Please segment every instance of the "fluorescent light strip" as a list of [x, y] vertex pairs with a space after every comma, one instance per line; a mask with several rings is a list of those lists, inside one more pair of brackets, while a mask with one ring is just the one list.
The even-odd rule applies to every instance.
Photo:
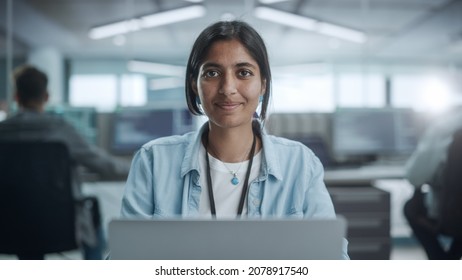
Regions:
[[188, 20], [201, 17], [206, 14], [206, 9], [201, 4], [187, 7], [153, 14], [134, 19], [126, 20], [93, 28], [90, 31], [88, 35], [92, 39], [101, 39], [140, 30], [146, 28], [150, 28], [154, 27]]
[[204, 16], [206, 14], [206, 10], [204, 6], [198, 5], [193, 6], [164, 12], [145, 16], [141, 18], [143, 28], [149, 28], [173, 23], [192, 19]]
[[333, 37], [357, 43], [365, 43], [367, 39], [366, 35], [362, 32], [352, 29], [329, 23], [323, 22], [310, 18], [266, 7], [256, 7], [253, 14], [258, 18], [293, 27]]
[[322, 73], [327, 71], [328, 67], [327, 63], [321, 62], [316, 62], [318, 63], [298, 64], [294, 65], [276, 66], [272, 67], [272, 72], [279, 74], [288, 74], [293, 76], [295, 74], [300, 74], [304, 75], [307, 73]]
[[254, 11], [254, 15], [258, 18], [274, 22], [281, 24], [290, 26], [310, 31], [314, 31], [315, 27], [316, 27], [317, 21], [313, 19], [296, 15], [291, 13], [285, 12], [280, 11], [275, 9], [264, 7], [257, 7]]
[[98, 27], [92, 28], [88, 34], [91, 39], [102, 39], [107, 37], [111, 37], [117, 35], [140, 30], [141, 29], [140, 25], [140, 21], [137, 19], [132, 19], [130, 20], [122, 21]]
[[282, 2], [292, 1], [290, 0], [259, 0], [260, 3], [265, 4], [272, 4]]
[[348, 28], [328, 23], [324, 22], [320, 22], [318, 25], [317, 32], [321, 33], [322, 34], [346, 40], [353, 42], [362, 44], [366, 42], [368, 40], [367, 39], [366, 35], [362, 32]]
[[166, 76], [184, 77], [185, 73], [185, 67], [167, 64], [154, 63], [150, 62], [132, 60], [128, 62], [127, 67], [129, 71], [142, 73], [159, 75]]
[[159, 90], [171, 89], [185, 87], [184, 80], [176, 77], [172, 77], [174, 78], [165, 78], [151, 79], [149, 82], [149, 89], [154, 91]]

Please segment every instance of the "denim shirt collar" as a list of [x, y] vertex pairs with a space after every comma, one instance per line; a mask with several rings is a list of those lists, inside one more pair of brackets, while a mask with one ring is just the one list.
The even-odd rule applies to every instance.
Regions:
[[[270, 137], [262, 127], [261, 132], [261, 138], [263, 144], [261, 174], [257, 179], [257, 181], [262, 181], [267, 180], [268, 176], [272, 176], [278, 180], [283, 180], [281, 162], [277, 160], [276, 150], [272, 142]], [[189, 134], [188, 142], [183, 162], [181, 168], [181, 176], [184, 177], [190, 172], [194, 172], [198, 175], [200, 170], [198, 158], [199, 159], [200, 144], [202, 146], [201, 140], [203, 132], [208, 128], [208, 122], [205, 122], [200, 129], [195, 132]], [[198, 181], [200, 176], [195, 176], [196, 184]]]
[[262, 151], [263, 152], [262, 165], [262, 176], [265, 180], [268, 176], [272, 176], [276, 179], [282, 181], [283, 179], [281, 164], [285, 164], [278, 159], [277, 154], [277, 150], [275, 147], [271, 137], [268, 135], [264, 129], [262, 129], [261, 136], [262, 142], [264, 147]]
[[[181, 176], [183, 177], [187, 175], [187, 173], [195, 171], [198, 176], [199, 174], [200, 167], [199, 162], [199, 157], [200, 145], [202, 145], [201, 141], [201, 137], [204, 131], [208, 125], [208, 121], [198, 130], [189, 134], [188, 139], [186, 150], [181, 168]], [[197, 176], [197, 182], [199, 177]]]

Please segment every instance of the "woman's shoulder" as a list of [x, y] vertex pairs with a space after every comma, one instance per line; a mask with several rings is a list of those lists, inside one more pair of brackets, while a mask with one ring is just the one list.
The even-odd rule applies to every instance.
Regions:
[[285, 149], [294, 150], [292, 149], [310, 150], [307, 146], [302, 143], [298, 141], [278, 136], [265, 134], [264, 136], [269, 144], [270, 142], [272, 146], [273, 144], [275, 148], [281, 149]]
[[268, 162], [272, 162], [281, 167], [282, 169], [289, 165], [293, 166], [297, 166], [303, 170], [308, 166], [312, 172], [322, 169], [322, 165], [319, 159], [310, 148], [301, 142], [286, 138], [272, 135], [266, 135], [264, 138], [264, 151], [265, 157]]
[[266, 141], [267, 148], [270, 153], [288, 156], [289, 157], [302, 157], [306, 159], [313, 157], [315, 157], [315, 155], [311, 149], [301, 142], [283, 137], [272, 135], [264, 135], [264, 145]]
[[163, 137], [160, 137], [152, 140], [142, 145], [142, 149], [147, 150], [160, 149], [164, 148], [166, 149], [170, 148], [173, 149], [179, 146], [186, 145], [190, 143], [194, 138], [195, 132], [191, 132], [181, 135], [175, 135]]

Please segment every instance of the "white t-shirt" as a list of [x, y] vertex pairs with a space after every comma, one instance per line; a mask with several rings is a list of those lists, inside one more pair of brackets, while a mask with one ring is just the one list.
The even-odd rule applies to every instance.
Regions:
[[[215, 158], [209, 154], [210, 171], [217, 218], [234, 218], [236, 217], [247, 170], [249, 162], [248, 160], [243, 162], [235, 163], [225, 163]], [[211, 212], [207, 180], [207, 167], [205, 157], [205, 149], [202, 144], [199, 152], [200, 174], [200, 184], [202, 187], [199, 209], [199, 216], [206, 218], [211, 218]], [[249, 178], [249, 183], [256, 179], [259, 173], [261, 162], [261, 151], [254, 156], [251, 171]], [[231, 181], [233, 177], [230, 170], [234, 171], [238, 170], [236, 175], [239, 181], [238, 185], [233, 185]], [[246, 197], [242, 215], [246, 215], [247, 211], [247, 199]]]

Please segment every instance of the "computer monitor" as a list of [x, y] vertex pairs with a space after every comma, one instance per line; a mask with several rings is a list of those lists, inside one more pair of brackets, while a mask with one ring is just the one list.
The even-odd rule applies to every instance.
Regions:
[[414, 111], [410, 109], [398, 108], [342, 108], [334, 112], [332, 122], [332, 149], [335, 156], [354, 157], [375, 158], [379, 156], [396, 156], [410, 154], [416, 146], [418, 138], [417, 127]]
[[313, 152], [319, 159], [325, 168], [331, 167], [334, 163], [327, 145], [325, 140], [321, 136], [314, 134], [284, 134], [283, 137], [300, 142], [312, 150]]
[[51, 106], [46, 108], [45, 112], [48, 114], [53, 115], [60, 117], [64, 119], [74, 127], [89, 143], [93, 144], [97, 144], [97, 110], [93, 107], [82, 107], [60, 106]]
[[113, 114], [110, 141], [110, 152], [116, 155], [131, 155], [143, 145], [151, 140], [161, 137], [186, 133], [194, 129], [192, 116], [187, 109], [166, 109], [144, 108], [124, 108], [117, 111]]

